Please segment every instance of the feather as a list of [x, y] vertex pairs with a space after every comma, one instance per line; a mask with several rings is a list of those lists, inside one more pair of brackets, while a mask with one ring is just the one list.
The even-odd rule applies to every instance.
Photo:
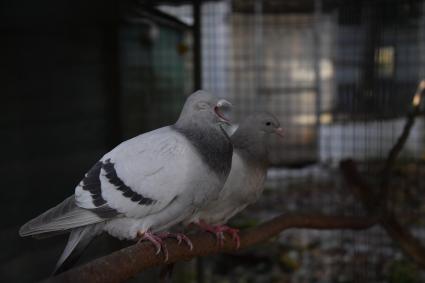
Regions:
[[39, 216], [31, 220], [21, 227], [19, 231], [20, 236], [31, 236], [59, 231], [59, 234], [62, 230], [64, 232], [73, 228], [104, 221], [105, 220], [89, 210], [78, 207], [75, 203], [74, 195], [72, 195], [56, 206], [48, 210]]
[[90, 244], [94, 237], [98, 235], [103, 227], [103, 223], [99, 225], [90, 225], [77, 228], [72, 230], [69, 236], [67, 244], [59, 259], [56, 264], [53, 274], [54, 275], [67, 270], [67, 269], [71, 268], [80, 257], [85, 248]]

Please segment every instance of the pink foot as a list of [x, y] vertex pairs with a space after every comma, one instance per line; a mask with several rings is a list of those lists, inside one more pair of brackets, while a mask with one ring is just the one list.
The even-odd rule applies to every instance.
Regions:
[[229, 226], [226, 225], [222, 225], [220, 226], [222, 231], [228, 233], [230, 236], [231, 234], [232, 240], [236, 243], [236, 247], [238, 250], [240, 246], [240, 242], [239, 229], [229, 227]]
[[217, 246], [223, 247], [224, 243], [224, 232], [225, 232], [232, 236], [232, 240], [235, 241], [237, 250], [240, 246], [240, 242], [239, 231], [240, 230], [232, 228], [226, 225], [210, 225], [205, 222], [206, 221], [200, 220], [197, 224], [200, 228], [215, 235], [215, 236], [217, 240]]
[[204, 221], [202, 220], [198, 221], [200, 222], [194, 223], [197, 225], [203, 230], [213, 234], [215, 236], [216, 240], [216, 245], [220, 247], [222, 247], [224, 243], [224, 237], [223, 232], [216, 229], [216, 226], [210, 225]]
[[169, 238], [173, 238], [177, 240], [179, 246], [183, 241], [188, 246], [190, 250], [193, 250], [193, 245], [191, 241], [187, 236], [182, 233], [174, 233], [166, 232], [162, 232], [156, 235], [162, 239]]
[[149, 231], [144, 232], [140, 231], [136, 234], [139, 238], [138, 243], [142, 242], [142, 241], [146, 240], [152, 243], [154, 246], [156, 250], [156, 254], [158, 255], [161, 251], [162, 250], [165, 259], [164, 260], [165, 262], [168, 261], [168, 251], [167, 247], [165, 243], [161, 238], [161, 237]]

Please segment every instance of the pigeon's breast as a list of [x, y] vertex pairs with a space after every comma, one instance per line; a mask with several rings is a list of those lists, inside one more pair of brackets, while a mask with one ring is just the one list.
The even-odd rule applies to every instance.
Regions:
[[267, 170], [265, 166], [246, 160], [236, 149], [233, 155], [232, 168], [231, 172], [227, 180], [220, 197], [222, 199], [230, 199], [234, 202], [244, 204], [256, 201], [262, 192]]
[[232, 159], [233, 147], [229, 139], [223, 130], [214, 128], [206, 128], [194, 130], [195, 129], [183, 129], [176, 127], [173, 128], [185, 137], [193, 146], [206, 166], [207, 166], [224, 182], [230, 172]]

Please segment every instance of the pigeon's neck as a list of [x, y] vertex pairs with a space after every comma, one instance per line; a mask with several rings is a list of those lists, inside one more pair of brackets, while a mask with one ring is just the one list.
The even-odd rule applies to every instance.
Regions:
[[[252, 133], [249, 131], [244, 131], [241, 129], [243, 131], [237, 131], [233, 134], [231, 138], [234, 148], [247, 162], [254, 163], [261, 166], [268, 166], [268, 152], [266, 144], [266, 138], [264, 133]], [[251, 134], [244, 134], [244, 132], [248, 132]]]
[[194, 146], [206, 164], [217, 174], [225, 178], [230, 173], [233, 148], [229, 138], [223, 129], [218, 125], [208, 125], [208, 123], [202, 123], [198, 121], [193, 121], [192, 123], [184, 125], [177, 122], [173, 127], [173, 128], [187, 138], [190, 143]]

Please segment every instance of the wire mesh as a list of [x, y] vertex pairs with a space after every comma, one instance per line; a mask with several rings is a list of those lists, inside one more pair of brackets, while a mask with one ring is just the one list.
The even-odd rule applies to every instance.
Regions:
[[[2, 281], [33, 282], [47, 275], [62, 247], [61, 239], [33, 242], [17, 239], [17, 229], [25, 221], [69, 196], [88, 168], [119, 142], [139, 134], [175, 122], [186, 96], [199, 86], [234, 103], [237, 121], [254, 111], [268, 110], [277, 116], [286, 132], [285, 141], [271, 140], [269, 157], [271, 162], [264, 193], [260, 200], [232, 220], [231, 224], [242, 228], [251, 227], [283, 212], [337, 215], [369, 215], [363, 205], [355, 196], [342, 176], [338, 164], [345, 158], [355, 159], [363, 177], [376, 192], [382, 179], [381, 173], [390, 150], [404, 130], [407, 115], [418, 102], [414, 96], [419, 81], [425, 78], [425, 0], [378, 0], [374, 1], [342, 0], [219, 0], [215, 1], [165, 0], [88, 1], [76, 0], [53, 5], [49, 2], [8, 3], [2, 6], [1, 30], [6, 42], [2, 45], [2, 94], [8, 105], [2, 112], [3, 130], [2, 148], [6, 149], [2, 157], [3, 185], [1, 205], [7, 212], [0, 235], [3, 242], [0, 269]], [[197, 267], [192, 263], [179, 264], [174, 274], [174, 282], [425, 282], [425, 274], [388, 234], [379, 226], [365, 231], [340, 231], [290, 230], [260, 246], [233, 254], [208, 257]], [[425, 177], [425, 124], [422, 105], [406, 143], [393, 168], [385, 178], [389, 180], [386, 208], [404, 227], [425, 245]], [[133, 282], [157, 280], [156, 274], [144, 274]], [[200, 14], [196, 14], [195, 4], [200, 4]]]
[[[366, 212], [339, 174], [338, 163], [345, 158], [353, 158], [359, 162], [364, 176], [372, 184], [377, 185], [380, 171], [390, 150], [403, 130], [407, 113], [411, 110], [413, 95], [419, 82], [424, 76], [424, 18], [424, 1], [271, 1], [263, 0], [239, 1], [208, 1], [202, 4], [202, 87], [217, 95], [227, 97], [235, 104], [239, 120], [255, 110], [266, 110], [276, 114], [286, 129], [286, 139], [284, 143], [272, 141], [270, 157], [273, 166], [269, 171], [265, 192], [261, 200], [233, 221], [240, 226], [253, 225], [283, 211], [340, 215], [365, 215]], [[420, 282], [425, 276], [400, 250], [380, 227], [363, 232], [341, 231], [287, 231], [271, 244], [233, 256], [222, 256], [208, 261], [205, 282], [229, 281], [230, 282], [402, 282], [398, 278]], [[390, 190], [389, 207], [420, 240], [424, 238], [424, 227], [419, 219], [423, 212], [423, 204], [412, 205], [412, 201], [421, 194], [424, 151], [424, 120], [419, 117], [397, 163]], [[409, 220], [404, 220], [404, 214], [416, 214]], [[174, 16], [181, 17], [176, 10], [170, 9]]]

